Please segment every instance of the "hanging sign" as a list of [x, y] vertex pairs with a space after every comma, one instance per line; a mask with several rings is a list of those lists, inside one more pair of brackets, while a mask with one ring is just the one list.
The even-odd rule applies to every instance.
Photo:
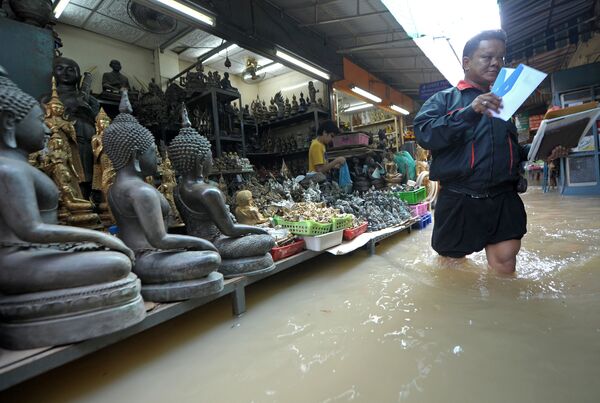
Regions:
[[451, 87], [451, 84], [446, 80], [437, 81], [423, 84], [419, 85], [419, 95], [420, 99], [425, 100], [429, 99], [430, 97], [438, 92]]

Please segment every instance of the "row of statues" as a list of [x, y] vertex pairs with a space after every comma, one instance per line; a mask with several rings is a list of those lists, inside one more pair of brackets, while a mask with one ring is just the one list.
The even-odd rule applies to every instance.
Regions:
[[[30, 155], [45, 150], [47, 136], [54, 135], [44, 122], [45, 114], [37, 101], [17, 87], [0, 68], [0, 184], [4, 195], [0, 200], [0, 345], [5, 348], [20, 349], [71, 343], [113, 332], [139, 322], [146, 316], [143, 301], [176, 301], [221, 292], [224, 277], [264, 273], [275, 267], [268, 252], [275, 244], [264, 229], [236, 223], [232, 218], [221, 192], [206, 179], [213, 166], [210, 142], [190, 127], [187, 116], [179, 133], [170, 145], [168, 153], [180, 181], [173, 187], [174, 203], [186, 225], [188, 235], [168, 234], [165, 222], [172, 207], [160, 191], [145, 181], [156, 173], [159, 160], [153, 135], [132, 116], [127, 91], [123, 91], [119, 115], [106, 127], [107, 120], [98, 124], [102, 129], [101, 148], [110, 163], [112, 185], [108, 188], [107, 201], [118, 226], [119, 237], [90, 229], [58, 224], [60, 190], [47, 174], [29, 163]], [[50, 158], [65, 174], [65, 180], [73, 180], [77, 168], [63, 155]], [[67, 130], [59, 136], [62, 142], [73, 142], [73, 133]]]

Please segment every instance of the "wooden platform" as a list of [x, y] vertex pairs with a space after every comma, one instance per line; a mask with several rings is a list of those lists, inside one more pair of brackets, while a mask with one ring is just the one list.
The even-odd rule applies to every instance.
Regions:
[[[147, 316], [143, 321], [136, 325], [108, 335], [65, 346], [51, 347], [20, 351], [12, 351], [0, 349], [0, 390], [4, 390], [43, 373], [92, 353], [126, 338], [153, 327], [226, 295], [231, 295], [232, 301], [232, 310], [234, 315], [239, 315], [245, 312], [246, 308], [245, 297], [245, 287], [290, 268], [326, 252], [306, 251], [277, 262], [274, 270], [261, 275], [250, 277], [241, 277], [225, 280], [224, 287], [221, 292], [207, 297], [172, 303], [146, 303]], [[386, 238], [400, 232], [410, 229], [410, 224], [406, 223], [395, 231], [381, 238]], [[366, 245], [372, 255], [375, 250], [375, 244], [381, 239], [375, 238]]]

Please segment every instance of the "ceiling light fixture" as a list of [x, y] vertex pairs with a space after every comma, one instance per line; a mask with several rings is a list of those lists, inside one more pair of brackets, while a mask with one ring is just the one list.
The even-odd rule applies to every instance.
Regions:
[[222, 50], [215, 54], [214, 54], [203, 61], [203, 63], [205, 63], [220, 56], [222, 56], [229, 53], [238, 48], [238, 46], [237, 44], [233, 44], [231, 45], [225, 49]]
[[54, 9], [54, 14], [56, 19], [57, 18], [58, 19], [63, 12], [67, 6], [69, 4], [70, 0], [60, 0]]
[[154, 2], [159, 3], [177, 11], [205, 24], [212, 26], [215, 24], [214, 18], [210, 16], [188, 6], [178, 1], [172, 0], [153, 0]]
[[358, 94], [375, 102], [379, 103], [383, 100], [381, 98], [356, 86], [352, 86], [350, 90]]
[[393, 104], [389, 107], [392, 109], [404, 115], [409, 115], [410, 112], [409, 111], [394, 104]]
[[276, 49], [276, 56], [293, 64], [301, 68], [325, 79], [326, 80], [330, 80], [330, 75], [327, 73], [314, 67], [299, 59], [286, 53]]
[[344, 112], [351, 112], [355, 111], [369, 108], [374, 106], [373, 104], [369, 103], [359, 103], [361, 104], [356, 104], [352, 105], [345, 110]]

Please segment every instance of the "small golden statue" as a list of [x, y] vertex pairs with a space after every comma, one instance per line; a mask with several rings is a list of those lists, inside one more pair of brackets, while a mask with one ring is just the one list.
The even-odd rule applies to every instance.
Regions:
[[158, 168], [161, 183], [158, 187], [159, 192], [165, 197], [169, 204], [170, 208], [169, 221], [168, 223], [169, 227], [184, 226], [176, 206], [173, 194], [173, 189], [177, 186], [176, 177], [171, 162], [166, 153], [161, 158], [162, 161]]
[[240, 224], [253, 225], [262, 224], [268, 221], [268, 219], [264, 218], [256, 206], [254, 205], [252, 192], [248, 190], [241, 190], [236, 195], [236, 203], [235, 216], [237, 220]]
[[114, 180], [115, 175], [115, 171], [109, 158], [104, 152], [103, 143], [104, 131], [110, 125], [111, 121], [105, 112], [102, 107], [96, 118], [96, 133], [91, 140], [94, 159], [94, 164], [92, 185], [92, 189], [101, 192], [101, 200], [99, 204], [100, 217], [104, 226], [107, 227], [115, 223], [115, 220], [111, 212], [107, 199], [108, 191]]
[[101, 228], [100, 220], [97, 214], [93, 212], [94, 206], [91, 202], [82, 198], [82, 193], [78, 183], [84, 176], [80, 158], [78, 152], [75, 130], [72, 122], [64, 118], [64, 107], [57, 94], [56, 83], [53, 77], [52, 88], [52, 96], [50, 100], [45, 106], [46, 113], [45, 118], [45, 123], [51, 131], [47, 154], [36, 157], [42, 170], [54, 180], [60, 192], [59, 207], [59, 223], [67, 225], [71, 225], [93, 229]]
[[[425, 171], [429, 172], [429, 164], [427, 161], [427, 157], [428, 151], [423, 148], [419, 146], [417, 146], [416, 155], [417, 153], [416, 170], [416, 174], [418, 178], [420, 174], [420, 173]], [[423, 183], [426, 187], [428, 183], [424, 183]], [[428, 182], [428, 178], [427, 181]]]

